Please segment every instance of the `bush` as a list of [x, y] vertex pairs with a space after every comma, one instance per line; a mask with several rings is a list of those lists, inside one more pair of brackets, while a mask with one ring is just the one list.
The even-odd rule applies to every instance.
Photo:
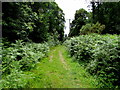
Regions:
[[103, 33], [101, 32], [105, 29], [105, 25], [101, 25], [101, 24], [97, 22], [96, 24], [87, 24], [83, 26], [82, 27], [80, 30], [80, 34], [83, 35], [89, 34], [92, 33], [99, 33], [97, 34]]
[[[20, 87], [25, 86], [24, 84], [23, 86], [24, 82], [23, 82], [22, 86], [17, 85], [22, 82], [21, 80], [25, 79], [23, 78], [24, 74], [23, 75], [22, 71], [30, 70], [35, 67], [38, 62], [44, 57], [46, 56], [48, 51], [49, 51], [49, 47], [47, 43], [40, 44], [32, 43], [25, 43], [20, 40], [17, 40], [15, 44], [11, 44], [11, 47], [4, 47], [3, 45], [2, 58], [2, 68], [3, 80], [2, 80], [4, 85], [3, 86], [3, 87], [8, 88], [8, 87], [15, 88], [19, 86]], [[16, 76], [16, 78], [12, 78], [12, 82], [11, 80], [11, 77], [14, 77], [12, 76]], [[14, 84], [11, 84], [12, 83]], [[12, 87], [13, 86], [15, 87]]]
[[87, 71], [93, 75], [97, 76], [101, 84], [102, 81], [101, 87], [107, 88], [116, 87], [120, 87], [120, 72], [119, 74], [120, 68], [120, 55], [119, 57], [120, 51], [120, 46], [118, 45], [119, 41], [119, 36], [117, 35], [104, 35], [92, 34], [90, 35], [82, 35], [78, 37], [71, 38], [71, 39], [66, 41], [64, 44], [67, 46], [68, 50], [69, 51], [71, 56], [75, 57], [78, 62], [84, 62], [84, 65]]

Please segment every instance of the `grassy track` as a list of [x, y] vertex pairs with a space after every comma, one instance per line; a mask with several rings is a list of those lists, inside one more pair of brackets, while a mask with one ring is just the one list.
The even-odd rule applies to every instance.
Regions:
[[29, 82], [27, 86], [27, 87], [34, 88], [97, 88], [96, 86], [97, 82], [94, 78], [87, 73], [81, 65], [76, 62], [74, 62], [73, 63], [72, 58], [69, 57], [67, 52], [64, 46], [57, 46], [53, 48], [52, 47], [49, 53], [49, 54], [50, 55], [42, 60], [41, 61], [41, 62], [37, 64], [37, 67], [33, 70], [29, 72], [26, 73], [33, 75], [32, 76], [34, 77], [30, 79], [29, 78]]

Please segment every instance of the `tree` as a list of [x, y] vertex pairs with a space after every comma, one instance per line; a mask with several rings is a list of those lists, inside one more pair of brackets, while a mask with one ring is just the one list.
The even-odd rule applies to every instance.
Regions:
[[[13, 42], [14, 41], [18, 39], [20, 39], [26, 41], [32, 40], [34, 42], [41, 42], [48, 41], [49, 37], [55, 34], [55, 33], [59, 33], [58, 34], [57, 40], [58, 39], [62, 41], [63, 40], [64, 32], [64, 14], [63, 12], [58, 6], [55, 2], [13, 2], [15, 3], [9, 2], [4, 2], [2, 6], [3, 6], [3, 35], [4, 39], [6, 36], [8, 40]], [[6, 8], [8, 9], [5, 9]]]
[[50, 11], [49, 16], [49, 33], [53, 33], [53, 34], [57, 32], [55, 31], [57, 31], [59, 35], [58, 39], [61, 41], [63, 40], [64, 34], [64, 24], [65, 20], [63, 10], [59, 8], [57, 4], [54, 2], [52, 2], [49, 6], [49, 10], [50, 8], [49, 13]]
[[103, 30], [102, 34], [107, 34], [105, 33], [114, 34], [120, 34], [120, 11], [119, 13], [120, 7], [120, 2], [101, 2], [103, 3], [97, 2], [92, 2], [93, 14], [93, 20], [95, 24], [97, 21], [100, 22], [100, 23], [105, 25], [106, 26], [105, 30]]
[[[10, 41], [14, 41], [18, 39], [27, 40], [28, 40], [28, 36], [31, 31], [33, 31], [33, 26], [34, 28], [33, 24], [34, 25], [32, 17], [34, 16], [34, 13], [32, 13], [32, 9], [28, 6], [30, 4], [28, 3], [18, 3], [8, 2], [10, 3], [3, 2], [2, 6], [3, 8], [2, 7], [3, 15], [2, 17], [3, 21], [2, 20], [3, 24], [2, 22], [3, 30], [3, 37], [8, 37], [6, 38]], [[5, 9], [6, 8], [8, 9]]]
[[76, 11], [75, 15], [75, 19], [72, 21], [70, 31], [69, 36], [75, 36], [79, 35], [81, 27], [86, 24], [87, 20], [88, 15], [87, 17], [88, 12], [87, 11], [83, 9], [80, 9]]

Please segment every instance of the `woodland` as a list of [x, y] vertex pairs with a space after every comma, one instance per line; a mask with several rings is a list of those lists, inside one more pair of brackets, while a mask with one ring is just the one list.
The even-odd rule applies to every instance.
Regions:
[[0, 46], [1, 44], [0, 51], [0, 57], [2, 61], [0, 65], [0, 71], [2, 78], [0, 81], [0, 89], [11, 88], [18, 88], [22, 89], [23, 88], [120, 88], [120, 11], [119, 13], [120, 7], [120, 2], [90, 2], [89, 6], [93, 7], [92, 8], [91, 12], [86, 11], [85, 9], [81, 8], [75, 12], [74, 19], [70, 24], [70, 32], [68, 36], [64, 34], [65, 20], [65, 15], [63, 11], [56, 2], [2, 2], [2, 36]]

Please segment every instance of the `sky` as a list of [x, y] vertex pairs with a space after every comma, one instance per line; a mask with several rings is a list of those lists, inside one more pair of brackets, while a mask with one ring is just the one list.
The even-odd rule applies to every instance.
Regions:
[[69, 18], [71, 23], [74, 18], [74, 15], [77, 9], [78, 11], [80, 8], [84, 8], [85, 10], [89, 11], [87, 7], [89, 3], [90, 0], [55, 0], [55, 1], [58, 5], [63, 11], [65, 15], [65, 19], [66, 21], [65, 26], [66, 28], [64, 30], [65, 34], [68, 34], [69, 32], [69, 20], [68, 20]]

